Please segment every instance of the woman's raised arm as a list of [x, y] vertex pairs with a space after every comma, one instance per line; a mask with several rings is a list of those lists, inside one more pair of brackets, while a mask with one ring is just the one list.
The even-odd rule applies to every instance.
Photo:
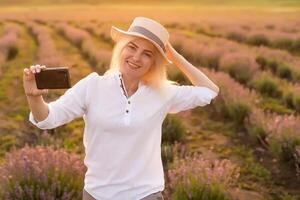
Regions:
[[29, 106], [29, 107], [36, 122], [42, 121], [48, 116], [49, 110], [48, 106], [44, 100], [43, 99], [42, 95], [48, 93], [48, 90], [46, 89], [41, 90], [37, 88], [34, 74], [40, 72], [42, 68], [46, 68], [45, 66], [35, 65], [29, 68], [25, 68], [23, 74], [23, 85]]
[[194, 66], [189, 62], [175, 50], [169, 42], [168, 42], [166, 46], [166, 53], [169, 60], [173, 62], [173, 64], [177, 66], [188, 78], [192, 83], [193, 85], [198, 86], [204, 86], [216, 92], [217, 93], [219, 93], [219, 87], [206, 76], [201, 70]]

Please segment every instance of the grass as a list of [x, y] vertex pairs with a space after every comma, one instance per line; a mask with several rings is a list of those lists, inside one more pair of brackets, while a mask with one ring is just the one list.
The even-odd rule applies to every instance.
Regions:
[[35, 58], [36, 52], [36, 45], [32, 39], [29, 35], [25, 27], [21, 26], [22, 29], [20, 37], [18, 41], [18, 45], [19, 51], [17, 55], [14, 59], [7, 61], [3, 67], [4, 69], [3, 74], [0, 80], [0, 111], [0, 121], [2, 122], [0, 126], [1, 133], [0, 150], [0, 157], [4, 156], [5, 152], [9, 151], [13, 146], [21, 144], [22, 134], [26, 134], [24, 130], [22, 130], [24, 125], [24, 120], [28, 118], [28, 108], [22, 84], [23, 68], [29, 66]]
[[[67, 19], [79, 24], [83, 21], [94, 19], [108, 24], [126, 22], [139, 15], [151, 17], [166, 22], [201, 22], [206, 19], [220, 20], [226, 16], [226, 20], [237, 16], [237, 20], [251, 18], [257, 21], [262, 19], [268, 22], [283, 17], [287, 19], [298, 19], [299, 14], [298, 1], [273, 1], [270, 7], [270, 0], [257, 0], [249, 2], [239, 0], [217, 4], [221, 1], [202, 0], [198, 1], [192, 0], [184, 4], [178, 1], [171, 5], [164, 2], [150, 6], [150, 1], [140, 5], [129, 3], [119, 4], [107, 3], [103, 5], [58, 5], [47, 5], [48, 0], [44, 5], [35, 5], [36, 2], [32, 1], [24, 7], [18, 5], [0, 7], [0, 18], [10, 17], [20, 19], [26, 14], [30, 13], [29, 17], [46, 21], [51, 20], [63, 20]], [[199, 107], [195, 109], [191, 117], [184, 119], [189, 122], [186, 144], [189, 152], [199, 151], [205, 155], [231, 159], [241, 165], [242, 173], [241, 188], [250, 189], [263, 193], [268, 193], [271, 189], [280, 195], [278, 188], [272, 185], [273, 177], [270, 173], [269, 166], [260, 161], [253, 146], [241, 145], [248, 142], [238, 138], [241, 133], [235, 130], [234, 125], [230, 120], [219, 121], [208, 115], [207, 110]], [[0, 81], [0, 94], [2, 91], [2, 98], [0, 102], [0, 120], [5, 122], [4, 126], [10, 132], [19, 131], [20, 126], [28, 116], [28, 109], [21, 82], [21, 72], [23, 67], [29, 65], [35, 60], [36, 46], [33, 39], [27, 33], [23, 33], [20, 42], [21, 51], [17, 58], [6, 63], [4, 76]], [[82, 154], [83, 150], [82, 140], [84, 123], [82, 119], [77, 119], [55, 130], [55, 135], [49, 135], [43, 139], [40, 134], [36, 134], [37, 140], [46, 144], [57, 142], [62, 147], [70, 151]], [[71, 67], [72, 83], [76, 82], [92, 70], [78, 48], [73, 45], [60, 35], [53, 29], [49, 27], [54, 40], [66, 64]], [[19, 141], [16, 135], [1, 132], [0, 150], [6, 150]], [[261, 105], [266, 109], [272, 110], [279, 113], [290, 113], [291, 111], [282, 106], [280, 102], [266, 101]], [[282, 199], [294, 199], [288, 193], [290, 191], [289, 184], [282, 184], [282, 188], [288, 192]], [[95, 41], [101, 46], [101, 41], [92, 36]], [[258, 18], [252, 18], [255, 13]], [[192, 38], [194, 33], [188, 33]], [[275, 168], [279, 163], [274, 163]], [[2, 27], [0, 23], [0, 35]], [[250, 11], [253, 15], [249, 15]]]
[[271, 172], [263, 166], [258, 162], [256, 160], [253, 150], [248, 148], [243, 145], [238, 145], [233, 148], [232, 148], [230, 153], [231, 153], [236, 156], [239, 156], [241, 161], [242, 161], [241, 173], [241, 177], [243, 178], [250, 179], [253, 181], [264, 181], [266, 182], [270, 180], [271, 176]]
[[[229, 159], [240, 166], [241, 170], [241, 177], [238, 184], [240, 189], [245, 190], [252, 190], [261, 195], [266, 199], [270, 199], [274, 196], [279, 199], [283, 191], [291, 195], [296, 195], [300, 193], [294, 191], [293, 185], [296, 184], [294, 179], [289, 185], [289, 176], [294, 173], [290, 169], [286, 170], [287, 165], [277, 161], [269, 152], [258, 146], [252, 143], [243, 131], [236, 131], [233, 124], [229, 121], [218, 120], [211, 117], [205, 108], [198, 107], [192, 111], [192, 115], [186, 118], [181, 118], [186, 122], [184, 123], [188, 128], [186, 145], [188, 149], [188, 152], [197, 152], [210, 158], [222, 158]], [[279, 170], [284, 170], [279, 174], [277, 174]], [[277, 182], [283, 183], [278, 186]], [[189, 126], [185, 123], [191, 124], [191, 126]], [[287, 175], [279, 175], [283, 173]]]
[[22, 33], [19, 40], [19, 44], [18, 48], [20, 50], [16, 58], [6, 62], [4, 66], [3, 65], [4, 70], [3, 75], [0, 81], [0, 88], [1, 94], [0, 98], [2, 99], [0, 105], [1, 111], [5, 113], [7, 121], [13, 121], [19, 124], [21, 118], [27, 118], [24, 111], [26, 110], [27, 104], [22, 84], [23, 68], [29, 67], [32, 62], [35, 58], [36, 46], [35, 44], [28, 34], [26, 32], [28, 31], [23, 27]]
[[294, 112], [294, 110], [288, 108], [281, 104], [277, 99], [271, 98], [264, 98], [261, 103], [260, 106], [262, 109], [272, 111], [279, 114], [293, 114]]
[[76, 46], [72, 44], [62, 36], [58, 33], [58, 31], [51, 27], [51, 29], [49, 26], [49, 31], [51, 32], [51, 36], [53, 39], [55, 43], [57, 49], [62, 56], [62, 58], [66, 66], [70, 67], [70, 73], [72, 76], [71, 80], [73, 85], [82, 78], [91, 72], [92, 70], [91, 66], [88, 63], [83, 57], [79, 50]]
[[[195, 126], [197, 124], [201, 127], [195, 131], [198, 133], [191, 137], [190, 137], [188, 145], [191, 149], [195, 149], [201, 147], [205, 147], [208, 149], [212, 147], [217, 154], [223, 158], [227, 158], [231, 157], [240, 163], [241, 169], [241, 174], [244, 179], [253, 181], [262, 182], [266, 182], [270, 181], [271, 173], [257, 161], [252, 149], [240, 144], [240, 142], [237, 138], [236, 132], [234, 129], [234, 125], [226, 122], [216, 121], [206, 117], [204, 109], [199, 108], [194, 110], [194, 114], [196, 116], [192, 122]], [[226, 136], [225, 138], [220, 135], [218, 137], [218, 133]], [[219, 133], [220, 129], [223, 132]], [[198, 124], [201, 123], [201, 125]]]
[[17, 142], [15, 141], [17, 140], [15, 135], [9, 134], [5, 134], [1, 133], [0, 136], [0, 158], [4, 157], [5, 153], [9, 151], [14, 145], [16, 145]]
[[2, 37], [4, 30], [3, 23], [0, 22], [0, 37]]
[[[91, 72], [92, 70], [88, 63], [84, 59], [80, 52], [80, 50], [59, 34], [55, 29], [48, 27], [50, 32], [51, 36], [55, 42], [55, 45], [61, 56], [66, 66], [70, 67], [70, 73], [72, 82], [72, 86], [73, 85], [82, 78]], [[61, 145], [66, 149], [78, 153], [83, 153], [83, 147], [82, 140], [84, 123], [83, 119], [76, 119], [69, 123], [64, 126], [57, 128], [57, 134], [62, 141]], [[62, 94], [62, 91], [59, 92]]]
[[91, 39], [95, 42], [96, 45], [104, 49], [111, 51], [113, 50], [113, 46], [105, 41], [101, 38], [81, 26], [83, 24], [77, 23], [72, 24], [70, 25], [73, 26], [79, 29], [87, 31], [90, 35]]

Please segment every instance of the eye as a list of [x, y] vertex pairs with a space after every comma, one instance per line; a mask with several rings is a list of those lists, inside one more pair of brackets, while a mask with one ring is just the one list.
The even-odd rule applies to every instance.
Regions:
[[148, 53], [144, 53], [147, 57], [151, 58], [152, 56], [152, 54]]
[[135, 50], [135, 47], [132, 45], [128, 45], [129, 48], [133, 50]]

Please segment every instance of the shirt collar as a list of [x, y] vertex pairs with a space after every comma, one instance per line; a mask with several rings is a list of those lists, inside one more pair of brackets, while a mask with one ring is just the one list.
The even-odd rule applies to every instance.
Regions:
[[[115, 72], [115, 76], [117, 79], [119, 83], [120, 79], [121, 77], [122, 79], [122, 72], [121, 74], [120, 70], [118, 70]], [[142, 81], [139, 81], [138, 87], [141, 88], [139, 87], [145, 86], [144, 82], [143, 84]]]

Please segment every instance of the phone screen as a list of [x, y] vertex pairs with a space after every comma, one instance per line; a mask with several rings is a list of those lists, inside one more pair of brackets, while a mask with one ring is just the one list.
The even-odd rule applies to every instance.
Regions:
[[35, 76], [37, 87], [39, 89], [66, 89], [71, 87], [69, 71], [67, 67], [59, 67], [55, 68], [50, 68], [42, 69], [40, 73], [36, 73]]

